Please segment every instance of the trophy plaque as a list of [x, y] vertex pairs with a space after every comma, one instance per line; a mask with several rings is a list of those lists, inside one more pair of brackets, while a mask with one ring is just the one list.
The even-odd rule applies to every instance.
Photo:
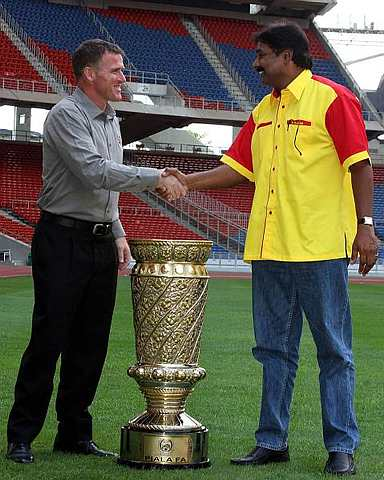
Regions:
[[205, 376], [205, 370], [198, 366], [201, 333], [207, 296], [208, 274], [205, 265], [212, 246], [211, 241], [179, 240], [138, 240], [129, 241], [131, 253], [136, 262], [131, 274], [131, 280], [137, 363], [128, 369], [128, 375], [135, 379], [146, 400], [147, 409], [122, 428], [119, 463], [138, 468], [201, 468], [210, 466], [208, 456], [208, 429], [185, 412], [186, 398], [193, 390], [195, 384]]

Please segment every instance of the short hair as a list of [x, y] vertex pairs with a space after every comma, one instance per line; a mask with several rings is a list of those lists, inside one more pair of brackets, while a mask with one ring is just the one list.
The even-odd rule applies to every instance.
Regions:
[[312, 59], [309, 52], [309, 42], [305, 33], [296, 23], [290, 22], [284, 23], [275, 23], [270, 25], [259, 33], [257, 31], [252, 37], [255, 43], [260, 42], [264, 43], [271, 47], [276, 53], [280, 53], [286, 49], [292, 50], [293, 54], [292, 59], [297, 66], [308, 69], [312, 68]]
[[101, 39], [90, 39], [81, 43], [72, 56], [72, 65], [74, 74], [77, 80], [82, 76], [83, 71], [86, 66], [96, 66], [104, 54], [107, 52], [124, 55], [123, 51], [119, 46]]

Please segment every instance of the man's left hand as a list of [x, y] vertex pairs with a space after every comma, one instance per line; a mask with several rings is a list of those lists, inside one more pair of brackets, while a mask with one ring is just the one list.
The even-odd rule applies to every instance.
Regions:
[[353, 243], [352, 249], [351, 264], [356, 263], [358, 256], [360, 257], [359, 262], [359, 273], [365, 276], [370, 271], [377, 261], [378, 243], [377, 237], [375, 235], [373, 227], [366, 225], [359, 225], [355, 239]]
[[131, 257], [130, 250], [127, 241], [125, 237], [121, 237], [114, 240], [117, 248], [118, 258], [119, 263], [118, 266], [119, 270], [124, 270], [128, 265], [128, 263]]

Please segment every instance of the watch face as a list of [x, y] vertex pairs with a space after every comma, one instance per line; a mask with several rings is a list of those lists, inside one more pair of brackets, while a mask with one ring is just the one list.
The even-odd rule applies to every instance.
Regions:
[[372, 217], [361, 217], [363, 218], [359, 219], [359, 224], [363, 224], [371, 226], [373, 226], [373, 221]]

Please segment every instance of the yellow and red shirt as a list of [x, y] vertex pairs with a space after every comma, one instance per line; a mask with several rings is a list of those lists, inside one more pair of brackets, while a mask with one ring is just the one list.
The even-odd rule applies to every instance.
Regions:
[[359, 101], [354, 94], [344, 87], [325, 78], [313, 75], [310, 70], [304, 70], [280, 94], [274, 91], [262, 99], [240, 131], [233, 144], [221, 160], [249, 180], [255, 183], [255, 192], [249, 222], [244, 255], [244, 260], [311, 261], [349, 257], [356, 232], [356, 216], [349, 168], [352, 164], [369, 158], [367, 138]]

